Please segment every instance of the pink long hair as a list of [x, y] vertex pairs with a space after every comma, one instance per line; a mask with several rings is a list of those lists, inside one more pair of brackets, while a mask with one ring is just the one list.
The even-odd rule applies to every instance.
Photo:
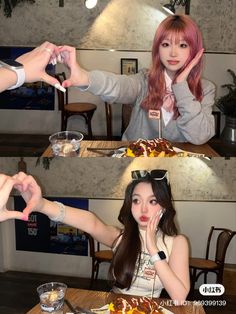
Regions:
[[[152, 109], [160, 109], [162, 105], [166, 90], [164, 72], [165, 68], [161, 62], [159, 54], [159, 47], [163, 40], [169, 36], [178, 40], [180, 37], [187, 42], [190, 47], [190, 56], [186, 63], [175, 75], [173, 82], [175, 82], [176, 78], [185, 68], [203, 46], [201, 33], [197, 25], [186, 15], [171, 15], [161, 22], [156, 32], [153, 43], [152, 52], [152, 65], [148, 74], [148, 92], [147, 96], [143, 101], [141, 105], [145, 110]], [[191, 71], [187, 79], [188, 84], [191, 91], [198, 101], [202, 99], [201, 73], [202, 71], [202, 58], [195, 67]], [[176, 119], [179, 114], [175, 105], [174, 118]]]

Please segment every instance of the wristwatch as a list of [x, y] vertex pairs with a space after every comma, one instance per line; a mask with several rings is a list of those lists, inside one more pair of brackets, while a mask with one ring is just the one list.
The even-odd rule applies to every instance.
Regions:
[[7, 89], [10, 90], [19, 87], [24, 84], [25, 80], [25, 72], [23, 64], [20, 63], [14, 60], [8, 59], [4, 59], [6, 60], [0, 60], [0, 67], [3, 67], [15, 72], [17, 75], [17, 83], [13, 86]]
[[155, 254], [156, 255], [151, 256], [150, 260], [153, 265], [156, 261], [164, 260], [166, 259], [166, 255], [165, 255], [164, 251], [160, 251]]

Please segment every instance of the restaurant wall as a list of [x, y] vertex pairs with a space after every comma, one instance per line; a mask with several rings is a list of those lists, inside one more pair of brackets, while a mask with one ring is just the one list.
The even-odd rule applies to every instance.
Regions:
[[[99, 157], [95, 158], [55, 158], [50, 161], [49, 170], [43, 169], [42, 158], [40, 165], [36, 165], [37, 158], [24, 158], [27, 166], [27, 172], [35, 177], [41, 186], [44, 195], [55, 197], [59, 196], [76, 197], [91, 199], [123, 199], [126, 186], [130, 181], [130, 174], [132, 170], [139, 169], [167, 169], [169, 173], [173, 197], [174, 201], [207, 201], [236, 202], [236, 158], [227, 159], [216, 157], [209, 160], [205, 158], [119, 158], [110, 158]], [[12, 175], [18, 172], [18, 163], [21, 158], [4, 158], [3, 156], [0, 160], [0, 172]]]
[[[33, 5], [25, 2], [18, 5], [13, 11], [11, 18], [6, 18], [3, 14], [3, 9], [0, 10], [0, 45], [37, 45], [46, 40], [54, 42], [58, 44], [70, 44], [79, 48], [92, 49], [140, 50], [150, 50], [153, 38], [157, 25], [164, 19], [167, 14], [160, 5], [168, 2], [165, 0], [134, 0], [130, 1], [124, 0], [99, 0], [97, 6], [92, 10], [85, 9], [84, 0], [68, 0], [64, 1], [64, 7], [59, 7], [59, 1], [54, 1], [37, 0]], [[195, 0], [191, 2], [190, 15], [197, 23], [201, 29], [203, 34], [206, 51], [225, 52], [236, 53], [236, 27], [235, 23], [236, 13], [236, 0], [221, 1], [203, 0]], [[183, 6], [178, 6], [176, 13], [183, 13]]]

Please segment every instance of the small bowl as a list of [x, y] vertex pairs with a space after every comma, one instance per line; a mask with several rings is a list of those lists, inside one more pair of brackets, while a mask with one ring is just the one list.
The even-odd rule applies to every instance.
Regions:
[[69, 157], [75, 157], [79, 155], [80, 143], [84, 137], [82, 133], [75, 131], [63, 131], [52, 134], [49, 138], [49, 140], [51, 144], [54, 156]]

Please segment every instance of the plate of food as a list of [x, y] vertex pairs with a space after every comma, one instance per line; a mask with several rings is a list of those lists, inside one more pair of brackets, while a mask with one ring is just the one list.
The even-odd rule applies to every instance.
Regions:
[[203, 157], [204, 154], [193, 153], [185, 151], [173, 146], [169, 141], [163, 138], [156, 138], [151, 140], [139, 139], [137, 141], [130, 143], [128, 147], [122, 147], [114, 151], [112, 157], [119, 157], [117, 158], [126, 157]]
[[130, 314], [172, 314], [174, 313], [161, 306], [154, 300], [150, 298], [146, 297], [132, 297], [128, 299], [128, 298], [119, 297], [114, 300], [108, 304], [100, 308], [95, 309], [91, 309], [91, 312], [98, 314], [121, 314], [125, 313]]

